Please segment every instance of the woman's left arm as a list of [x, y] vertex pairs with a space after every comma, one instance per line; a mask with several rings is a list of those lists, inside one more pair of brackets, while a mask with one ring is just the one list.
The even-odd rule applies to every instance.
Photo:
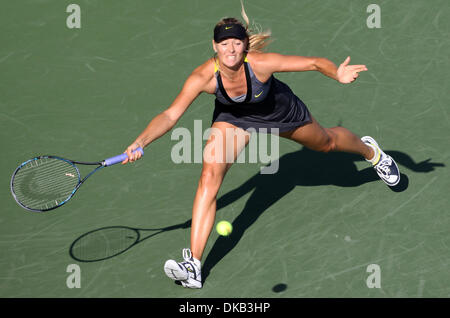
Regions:
[[363, 71], [367, 71], [367, 67], [364, 65], [348, 65], [350, 61], [350, 57], [347, 57], [345, 61], [338, 67], [328, 59], [319, 57], [310, 57], [287, 55], [283, 55], [276, 53], [267, 53], [260, 56], [260, 60], [264, 65], [264, 69], [269, 73], [283, 72], [319, 71], [321, 73], [342, 83], [351, 83], [359, 76], [359, 72]]
[[366, 65], [349, 65], [350, 59], [349, 55], [341, 65], [337, 68], [334, 63], [327, 59], [323, 58], [317, 58], [316, 63], [316, 69], [323, 74], [336, 80], [343, 84], [347, 84], [353, 82], [359, 76], [359, 72], [366, 71], [368, 70]]

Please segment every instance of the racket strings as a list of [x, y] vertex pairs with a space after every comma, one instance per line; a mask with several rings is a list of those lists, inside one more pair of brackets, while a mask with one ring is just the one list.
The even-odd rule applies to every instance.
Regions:
[[13, 190], [17, 200], [23, 205], [31, 209], [41, 210], [50, 209], [60, 204], [69, 198], [73, 191], [79, 183], [79, 173], [76, 167], [69, 162], [56, 158], [43, 157], [31, 161], [22, 166], [15, 174], [12, 184]]
[[[60, 186], [64, 186], [67, 182], [66, 178], [61, 175], [57, 175], [55, 176], [53, 171], [48, 171], [48, 175], [42, 174], [40, 174], [39, 178], [35, 180], [37, 185], [36, 190], [45, 193], [49, 190], [53, 189], [57, 189]], [[25, 180], [21, 180], [21, 178], [17, 178], [15, 179], [16, 183], [20, 183], [20, 181], [27, 181]]]

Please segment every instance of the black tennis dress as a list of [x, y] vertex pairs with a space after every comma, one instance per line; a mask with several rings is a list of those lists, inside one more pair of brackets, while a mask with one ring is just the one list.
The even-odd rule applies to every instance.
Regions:
[[257, 79], [248, 62], [246, 57], [244, 63], [247, 85], [247, 94], [232, 98], [228, 96], [223, 86], [220, 73], [216, 65], [215, 74], [217, 81], [215, 105], [212, 122], [227, 122], [245, 130], [253, 128], [259, 133], [262, 128], [266, 128], [261, 132], [272, 133], [271, 129], [278, 128], [278, 132], [286, 132], [311, 122], [311, 116], [306, 106], [292, 91], [286, 84], [278, 80], [272, 75], [267, 82], [263, 83]]

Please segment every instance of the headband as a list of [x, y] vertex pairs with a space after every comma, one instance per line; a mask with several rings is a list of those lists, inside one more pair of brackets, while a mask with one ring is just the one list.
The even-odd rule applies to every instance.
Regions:
[[230, 38], [236, 38], [242, 40], [246, 39], [248, 37], [245, 29], [242, 25], [235, 23], [228, 23], [230, 24], [225, 24], [220, 26], [216, 26], [214, 29], [214, 41], [218, 43], [225, 39]]

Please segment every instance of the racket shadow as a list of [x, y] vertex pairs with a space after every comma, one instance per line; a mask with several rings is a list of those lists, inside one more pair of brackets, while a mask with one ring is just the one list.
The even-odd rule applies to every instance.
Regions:
[[[83, 234], [73, 241], [69, 250], [69, 255], [75, 260], [81, 262], [95, 262], [107, 260], [120, 255], [146, 240], [158, 234], [178, 229], [185, 229], [191, 227], [191, 219], [186, 222], [162, 228], [147, 229], [124, 226], [109, 226], [96, 229]], [[144, 232], [152, 232], [144, 235]]]

